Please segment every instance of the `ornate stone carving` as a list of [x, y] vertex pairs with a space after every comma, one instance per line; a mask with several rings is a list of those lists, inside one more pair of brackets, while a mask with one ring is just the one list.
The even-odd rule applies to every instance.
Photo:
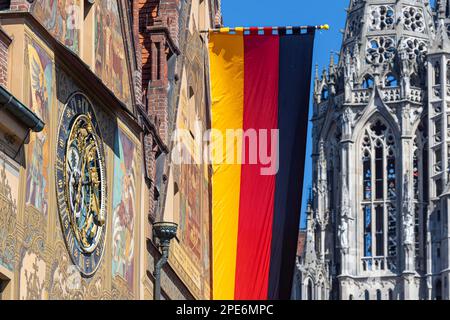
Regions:
[[[401, 39], [398, 51], [400, 52], [411, 61], [415, 61], [419, 62], [423, 60], [427, 52], [427, 43], [424, 41], [417, 38], [410, 37], [406, 37]], [[402, 70], [404, 70], [404, 66], [402, 63]]]
[[414, 245], [414, 206], [411, 186], [410, 179], [409, 175], [411, 174], [407, 171], [404, 176], [403, 191], [403, 206], [402, 210], [403, 234], [403, 242], [405, 246], [408, 250], [412, 250]]
[[11, 187], [6, 175], [6, 162], [0, 157], [0, 231], [0, 264], [2, 265], [11, 271], [14, 269], [15, 261], [15, 255], [16, 237], [15, 232], [16, 224], [17, 208], [16, 199], [13, 198]]

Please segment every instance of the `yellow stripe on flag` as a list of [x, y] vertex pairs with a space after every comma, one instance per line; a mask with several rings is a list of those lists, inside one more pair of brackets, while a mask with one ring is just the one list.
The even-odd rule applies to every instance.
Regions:
[[[215, 150], [215, 145], [219, 149], [226, 144], [225, 151], [221, 154], [217, 152], [213, 158], [212, 196], [213, 207], [212, 211], [213, 247], [213, 298], [224, 300], [234, 299], [236, 260], [239, 211], [241, 164], [242, 133], [231, 143], [225, 139], [227, 129], [243, 129], [244, 91], [244, 47], [243, 34], [224, 34], [210, 33], [210, 40], [209, 45], [212, 93], [212, 149]], [[239, 162], [229, 163], [230, 155], [234, 152]], [[215, 135], [214, 131], [221, 134], [221, 136]]]

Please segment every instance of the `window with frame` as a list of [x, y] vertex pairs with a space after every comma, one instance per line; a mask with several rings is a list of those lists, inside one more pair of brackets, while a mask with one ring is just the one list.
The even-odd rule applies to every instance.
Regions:
[[[363, 250], [362, 255], [363, 259], [381, 257], [394, 259], [397, 255], [397, 170], [395, 137], [391, 129], [382, 120], [376, 120], [369, 125], [366, 129], [362, 141], [362, 181], [363, 185], [361, 206], [363, 226], [362, 225], [363, 235], [362, 233]], [[379, 264], [380, 268], [395, 268], [395, 262], [384, 263]], [[369, 261], [364, 267], [370, 270], [372, 266], [372, 261]]]

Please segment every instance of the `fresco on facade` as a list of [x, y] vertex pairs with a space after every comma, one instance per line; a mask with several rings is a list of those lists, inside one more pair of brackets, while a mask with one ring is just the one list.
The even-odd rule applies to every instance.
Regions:
[[80, 25], [82, 17], [81, 14], [81, 0], [38, 0], [32, 5], [31, 12], [53, 36], [72, 50], [77, 53], [79, 52], [80, 32]]
[[118, 4], [116, 0], [109, 1], [100, 1], [96, 3], [95, 20], [95, 72], [120, 100], [122, 100], [131, 109], [131, 105], [130, 84], [127, 65], [121, 22], [119, 14]]
[[129, 289], [133, 290], [134, 268], [134, 234], [135, 230], [137, 181], [137, 167], [138, 159], [135, 145], [126, 134], [119, 129], [116, 137], [115, 146], [114, 175], [113, 198], [113, 233], [112, 248], [113, 252], [112, 257], [112, 273], [113, 277], [119, 275], [127, 281]]
[[17, 212], [17, 205], [19, 181], [19, 175], [18, 170], [13, 168], [5, 159], [2, 159], [2, 155], [0, 152], [0, 265], [11, 271], [14, 271], [15, 259], [16, 236], [15, 232]]
[[49, 180], [49, 157], [50, 153], [49, 146], [49, 116], [52, 103], [53, 89], [52, 83], [53, 75], [53, 64], [51, 59], [48, 55], [39, 45], [29, 38], [26, 38], [26, 47], [28, 62], [30, 84], [29, 85], [30, 90], [29, 95], [30, 98], [29, 105], [34, 112], [41, 118], [46, 125], [43, 131], [31, 134], [28, 146], [27, 161], [26, 188], [26, 204], [32, 206], [47, 216], [48, 208]]

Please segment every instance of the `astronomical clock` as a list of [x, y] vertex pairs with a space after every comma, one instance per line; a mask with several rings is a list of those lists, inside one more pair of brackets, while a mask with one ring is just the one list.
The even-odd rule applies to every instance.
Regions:
[[100, 264], [104, 249], [106, 214], [105, 204], [106, 196], [106, 179], [104, 157], [104, 152], [101, 135], [92, 105], [86, 96], [81, 93], [75, 93], [69, 99], [62, 113], [58, 130], [56, 178], [56, 185], [59, 213], [62, 229], [67, 248], [73, 262], [86, 277], [94, 274]]

